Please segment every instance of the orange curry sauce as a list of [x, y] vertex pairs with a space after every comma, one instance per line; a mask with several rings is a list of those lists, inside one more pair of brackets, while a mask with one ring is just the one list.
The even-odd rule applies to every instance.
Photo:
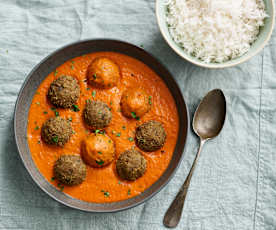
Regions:
[[[29, 112], [27, 133], [29, 146], [34, 162], [42, 174], [47, 180], [65, 193], [73, 197], [84, 201], [102, 203], [124, 200], [139, 194], [156, 182], [165, 170], [170, 162], [175, 146], [178, 134], [178, 120], [177, 109], [173, 98], [165, 84], [151, 69], [141, 62], [133, 58], [122, 54], [111, 52], [99, 52], [80, 56], [66, 62], [46, 77], [38, 89], [33, 99]], [[162, 122], [167, 134], [167, 138], [163, 148], [155, 152], [149, 153], [145, 153], [141, 151], [147, 160], [147, 169], [145, 174], [140, 178], [132, 182], [121, 180], [116, 173], [115, 160], [109, 165], [103, 168], [94, 168], [87, 166], [87, 176], [85, 181], [81, 184], [77, 186], [60, 186], [57, 181], [53, 179], [53, 166], [55, 162], [61, 154], [80, 154], [80, 143], [91, 132], [85, 125], [82, 119], [82, 113], [87, 99], [96, 100], [101, 100], [108, 104], [111, 109], [113, 115], [111, 123], [105, 130], [107, 134], [114, 141], [116, 148], [116, 158], [124, 151], [134, 146], [136, 148], [134, 139], [136, 126], [144, 122], [152, 119]], [[74, 132], [69, 142], [62, 147], [49, 146], [41, 140], [41, 127], [44, 122], [51, 117], [56, 116], [52, 106], [47, 99], [47, 91], [52, 81], [62, 75], [70, 75], [76, 77], [79, 81], [81, 90], [81, 94], [77, 104], [80, 108], [80, 112], [75, 112], [69, 109], [56, 109], [61, 117], [72, 120], [71, 124]], [[117, 86], [111, 89], [96, 89], [86, 83], [86, 71], [88, 66], [94, 58], [103, 56], [111, 59], [119, 65], [121, 72], [121, 78]], [[134, 87], [141, 86], [152, 96], [152, 109], [138, 121], [124, 117], [120, 111], [120, 101], [123, 91], [129, 87]], [[110, 196], [105, 196], [104, 191], [108, 191]]]

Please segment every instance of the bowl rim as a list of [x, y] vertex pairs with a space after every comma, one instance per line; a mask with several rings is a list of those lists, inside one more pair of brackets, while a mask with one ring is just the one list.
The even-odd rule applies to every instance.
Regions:
[[271, 8], [272, 14], [271, 16], [272, 20], [271, 26], [268, 33], [268, 34], [266, 38], [262, 44], [256, 48], [254, 52], [247, 56], [245, 56], [246, 53], [237, 59], [237, 61], [235, 62], [228, 63], [228, 61], [224, 63], [206, 63], [199, 61], [191, 59], [188, 54], [187, 55], [183, 49], [183, 53], [176, 48], [177, 44], [177, 43], [172, 40], [171, 42], [165, 33], [164, 29], [161, 24], [160, 13], [161, 15], [161, 5], [163, 0], [156, 0], [155, 5], [155, 13], [157, 21], [158, 26], [161, 33], [167, 44], [181, 57], [187, 61], [192, 63], [200, 67], [203, 67], [211, 69], [219, 69], [236, 66], [247, 61], [257, 54], [266, 46], [270, 39], [275, 25], [275, 4], [274, 0], [268, 0], [271, 1], [272, 9]]
[[[25, 79], [19, 91], [15, 105], [13, 119], [13, 128], [16, 147], [24, 166], [27, 170], [32, 179], [38, 187], [53, 199], [58, 202], [68, 207], [78, 210], [86, 212], [95, 213], [112, 213], [126, 210], [137, 206], [149, 200], [163, 189], [171, 180], [174, 176], [180, 165], [183, 159], [186, 150], [187, 142], [190, 134], [190, 119], [188, 107], [178, 83], [173, 76], [166, 66], [157, 58], [153, 55], [147, 51], [133, 44], [126, 42], [122, 40], [115, 39], [101, 38], [97, 38], [93, 39], [87, 39], [81, 40], [74, 42], [69, 43], [55, 50], [42, 59], [39, 63], [34, 66]], [[161, 65], [170, 75], [170, 79], [177, 88], [178, 92], [181, 96], [181, 100], [183, 101], [186, 118], [186, 130], [184, 130], [185, 136], [183, 148], [181, 150], [181, 155], [176, 165], [173, 170], [164, 182], [155, 190], [149, 195], [145, 197], [139, 201], [125, 207], [115, 209], [105, 210], [100, 210], [84, 208], [78, 207], [72, 204], [70, 204], [57, 197], [45, 188], [42, 185], [35, 177], [35, 173], [32, 172], [30, 166], [28, 166], [28, 162], [24, 159], [19, 147], [19, 142], [17, 129], [17, 125], [19, 113], [18, 114], [19, 101], [22, 96], [24, 89], [28, 83], [33, 74], [40, 66], [42, 64], [50, 58], [59, 52], [71, 46], [74, 46], [82, 43], [89, 42], [93, 42], [102, 41], [108, 41], [125, 44], [125, 45], [130, 46], [141, 51], [155, 61]], [[45, 178], [42, 174], [38, 169], [36, 165], [31, 156], [30, 156], [33, 164], [34, 164], [39, 174], [43, 177], [45, 181], [51, 185]], [[148, 188], [144, 192], [160, 180], [160, 179], [166, 171], [166, 169], [156, 182], [155, 182]], [[102, 204], [110, 204], [108, 203], [95, 203], [93, 202], [81, 201], [85, 203]], [[123, 200], [118, 202], [126, 201], [139, 196], [143, 193], [129, 199]], [[70, 198], [80, 201], [82, 200], [77, 199], [66, 194]], [[172, 90], [167, 86], [170, 92]], [[151, 67], [144, 63], [146, 65], [151, 69]], [[115, 201], [110, 203], [116, 203]], [[160, 78], [164, 81], [162, 77]], [[179, 139], [177, 139], [178, 144]], [[46, 75], [44, 79], [47, 77]], [[178, 112], [179, 115], [179, 109]], [[181, 117], [178, 118], [181, 119]]]

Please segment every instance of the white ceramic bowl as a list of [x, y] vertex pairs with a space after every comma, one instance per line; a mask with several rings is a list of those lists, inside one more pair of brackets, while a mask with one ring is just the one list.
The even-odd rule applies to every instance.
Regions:
[[265, 5], [266, 7], [266, 11], [269, 17], [265, 19], [265, 26], [261, 27], [260, 32], [256, 41], [252, 45], [249, 51], [240, 57], [221, 63], [206, 63], [191, 55], [184, 51], [184, 49], [177, 44], [172, 38], [169, 32], [168, 27], [166, 20], [166, 14], [167, 8], [166, 3], [165, 5], [166, 0], [156, 0], [156, 14], [157, 20], [161, 33], [166, 41], [173, 50], [180, 56], [186, 60], [194, 64], [202, 67], [211, 68], [220, 68], [231, 67], [242, 63], [248, 60], [262, 50], [269, 40], [273, 31], [275, 22], [275, 0], [264, 0]]

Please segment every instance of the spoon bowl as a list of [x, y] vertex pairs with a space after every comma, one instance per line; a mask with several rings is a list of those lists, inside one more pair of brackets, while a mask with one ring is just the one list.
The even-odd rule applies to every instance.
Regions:
[[223, 93], [220, 89], [217, 89], [210, 91], [203, 99], [199, 105], [195, 113], [193, 121], [193, 127], [194, 131], [198, 136], [204, 140], [210, 139], [216, 137], [220, 132], [224, 124], [226, 111], [226, 101]]

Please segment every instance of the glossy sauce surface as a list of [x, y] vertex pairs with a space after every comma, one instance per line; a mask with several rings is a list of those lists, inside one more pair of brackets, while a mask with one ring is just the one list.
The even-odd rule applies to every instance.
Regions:
[[[29, 111], [27, 137], [29, 146], [34, 162], [42, 174], [47, 180], [65, 193], [73, 197], [84, 201], [101, 203], [119, 201], [138, 195], [157, 181], [167, 167], [171, 159], [177, 139], [179, 122], [175, 102], [167, 87], [158, 75], [143, 63], [133, 58], [122, 54], [111, 52], [99, 52], [78, 57], [66, 62], [46, 77], [38, 89], [34, 97]], [[87, 176], [85, 181], [80, 185], [71, 187], [61, 185], [53, 178], [53, 166], [55, 162], [61, 154], [80, 154], [81, 150], [80, 146], [82, 141], [91, 131], [85, 125], [82, 118], [82, 113], [87, 99], [94, 100], [101, 100], [108, 104], [111, 109], [113, 117], [110, 124], [105, 130], [108, 136], [114, 141], [116, 148], [116, 158], [124, 151], [133, 147], [137, 148], [134, 141], [135, 133], [135, 128], [140, 124], [149, 120], [156, 120], [162, 123], [167, 133], [167, 138], [163, 148], [155, 152], [149, 153], [145, 153], [139, 150], [147, 160], [147, 169], [145, 174], [140, 178], [132, 182], [121, 180], [117, 175], [115, 166], [116, 160], [106, 167], [100, 168], [93, 168], [87, 165]], [[54, 106], [51, 105], [47, 99], [47, 91], [52, 81], [62, 75], [71, 75], [79, 80], [81, 91], [80, 99], [76, 103], [81, 111], [76, 112], [69, 109], [59, 109], [53, 110]], [[93, 59], [99, 57], [106, 57], [111, 59], [119, 65], [121, 73], [121, 77], [116, 87], [109, 89], [97, 89], [87, 84], [86, 75], [87, 68]], [[139, 86], [143, 88], [151, 97], [151, 109], [140, 120], [125, 118], [121, 112], [120, 103], [122, 93], [128, 88]], [[47, 145], [41, 139], [41, 126], [46, 120], [56, 115], [70, 119], [74, 133], [69, 142], [65, 144], [63, 148]]]

